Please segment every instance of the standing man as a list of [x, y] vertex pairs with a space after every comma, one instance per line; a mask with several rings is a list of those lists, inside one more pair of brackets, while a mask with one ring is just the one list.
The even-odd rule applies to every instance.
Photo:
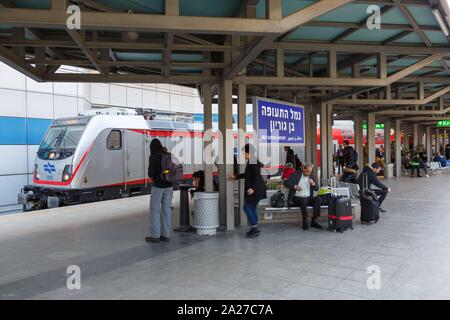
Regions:
[[343, 154], [344, 152], [344, 165], [347, 167], [352, 167], [357, 160], [356, 152], [352, 146], [350, 146], [350, 144], [348, 140], [345, 140], [343, 143], [344, 149]]
[[317, 182], [312, 174], [314, 166], [311, 164], [304, 164], [303, 170], [299, 170], [290, 176], [283, 184], [292, 192], [295, 192], [294, 196], [292, 200], [293, 204], [300, 207], [303, 219], [303, 230], [309, 230], [310, 228], [307, 217], [307, 205], [313, 205], [313, 217], [311, 221], [311, 227], [319, 229], [323, 229], [323, 227], [316, 221], [320, 214], [320, 208], [322, 203], [320, 197], [314, 197], [313, 193], [319, 189]]

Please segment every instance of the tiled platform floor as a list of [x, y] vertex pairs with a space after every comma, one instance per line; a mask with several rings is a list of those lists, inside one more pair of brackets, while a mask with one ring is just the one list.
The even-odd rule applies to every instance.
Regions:
[[[284, 224], [264, 225], [259, 239], [245, 239], [245, 229], [219, 234], [213, 237], [200, 237], [193, 234], [174, 234], [170, 243], [151, 245], [144, 242], [148, 223], [147, 210], [148, 196], [0, 217], [0, 299], [268, 299], [450, 299], [450, 175], [444, 174], [425, 179], [407, 177], [387, 182], [393, 189], [384, 206], [388, 211], [377, 224], [368, 226], [355, 222], [354, 230], [339, 234], [319, 230], [303, 231], [298, 224]], [[78, 265], [81, 269], [81, 290], [67, 290], [65, 269], [70, 265]], [[370, 290], [367, 286], [367, 267], [377, 265], [381, 271], [381, 290]]]

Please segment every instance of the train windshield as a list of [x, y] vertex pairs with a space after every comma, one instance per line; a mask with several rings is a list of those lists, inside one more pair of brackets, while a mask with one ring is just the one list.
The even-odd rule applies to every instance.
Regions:
[[54, 126], [50, 127], [41, 144], [38, 153], [38, 158], [45, 160], [58, 160], [63, 159], [69, 157], [74, 153], [80, 139], [85, 129], [86, 125], [84, 124], [79, 124], [75, 125], [70, 125]]

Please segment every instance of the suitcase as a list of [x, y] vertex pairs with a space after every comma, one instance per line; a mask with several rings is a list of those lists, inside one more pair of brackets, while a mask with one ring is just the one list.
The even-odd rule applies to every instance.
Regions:
[[362, 188], [360, 196], [361, 212], [361, 223], [369, 224], [373, 222], [377, 222], [380, 218], [379, 211], [379, 205], [378, 200], [371, 197], [366, 196], [365, 191], [368, 190], [368, 178], [367, 174], [363, 174], [362, 181]]
[[329, 231], [337, 231], [343, 233], [347, 228], [353, 229], [352, 224], [352, 218], [353, 220], [352, 211], [352, 207], [350, 198], [343, 196], [334, 196], [329, 200], [328, 209], [328, 215]]

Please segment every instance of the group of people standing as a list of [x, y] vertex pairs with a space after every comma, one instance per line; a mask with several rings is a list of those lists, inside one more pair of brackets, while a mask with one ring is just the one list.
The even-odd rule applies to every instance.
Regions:
[[[291, 148], [286, 148], [287, 156], [285, 169], [283, 173], [284, 184], [289, 190], [288, 205], [300, 207], [303, 220], [303, 229], [307, 231], [311, 228], [324, 229], [318, 222], [321, 206], [324, 202], [322, 197], [314, 195], [319, 189], [319, 185], [313, 173], [314, 164], [303, 164]], [[152, 182], [152, 191], [150, 199], [150, 235], [144, 239], [152, 244], [170, 240], [171, 228], [171, 211], [173, 195], [173, 184], [165, 180], [162, 171], [161, 159], [167, 151], [158, 139], [153, 139], [150, 145], [151, 156], [149, 160], [148, 175]], [[228, 179], [232, 180], [245, 179], [244, 188], [245, 194], [243, 208], [250, 225], [247, 237], [252, 238], [258, 237], [260, 234], [257, 208], [260, 201], [266, 198], [266, 185], [261, 172], [263, 165], [257, 160], [255, 147], [247, 143], [243, 149], [246, 165], [244, 173], [228, 175]], [[344, 145], [342, 157], [344, 166], [344, 175], [351, 175], [350, 180], [356, 183], [362, 184], [361, 176], [357, 177], [357, 165], [358, 155], [348, 141], [344, 141]], [[378, 188], [374, 191], [379, 195], [379, 203], [382, 203], [390, 189], [380, 182], [377, 177], [381, 168], [376, 163], [365, 166], [362, 173], [368, 175], [369, 187], [374, 185]], [[204, 191], [204, 172], [196, 172], [193, 176], [194, 191]], [[310, 224], [308, 221], [307, 206], [313, 206], [313, 216]]]

